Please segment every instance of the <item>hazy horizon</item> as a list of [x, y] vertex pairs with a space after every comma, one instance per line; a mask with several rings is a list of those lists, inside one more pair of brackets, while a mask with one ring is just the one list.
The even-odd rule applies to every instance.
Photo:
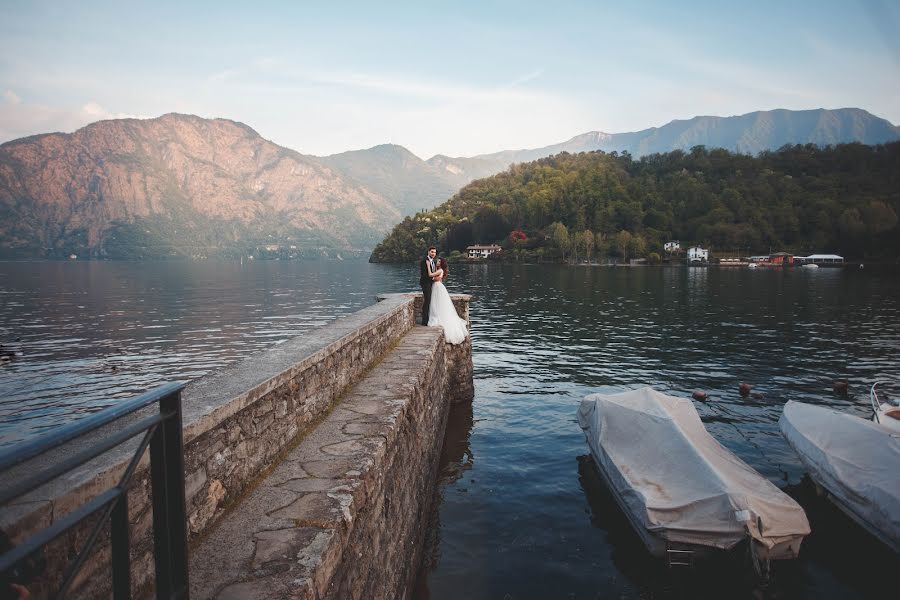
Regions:
[[324, 6], [259, 2], [251, 8], [226, 3], [160, 4], [122, 9], [120, 4], [99, 0], [75, 4], [5, 1], [0, 29], [6, 48], [0, 59], [0, 142], [52, 131], [70, 132], [97, 120], [126, 117], [152, 118], [172, 112], [243, 122], [271, 141], [306, 154], [321, 156], [397, 143], [425, 160], [433, 155], [468, 156], [551, 145], [590, 131], [616, 133], [637, 131], [699, 116], [731, 116], [776, 109], [861, 108], [894, 124], [900, 123], [900, 43], [891, 32], [900, 29], [900, 7], [887, 1], [773, 3], [728, 8], [705, 2], [686, 8], [663, 2], [602, 6], [587, 2], [537, 3], [506, 2], [458, 3], [451, 7], [399, 2], [386, 6], [347, 2]]

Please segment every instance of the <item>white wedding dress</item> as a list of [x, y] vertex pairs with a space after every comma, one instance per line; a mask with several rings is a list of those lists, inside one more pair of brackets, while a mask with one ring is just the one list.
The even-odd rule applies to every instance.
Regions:
[[437, 281], [432, 286], [432, 292], [429, 313], [428, 326], [443, 326], [446, 343], [455, 344], [461, 344], [468, 335], [467, 325], [466, 321], [458, 316], [449, 294], [442, 282]]

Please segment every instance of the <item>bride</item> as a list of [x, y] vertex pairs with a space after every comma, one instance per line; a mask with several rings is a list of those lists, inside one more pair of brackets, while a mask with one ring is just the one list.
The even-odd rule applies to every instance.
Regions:
[[447, 289], [442, 282], [446, 279], [449, 271], [447, 262], [443, 258], [439, 260], [439, 268], [433, 273], [434, 279], [429, 310], [428, 326], [443, 326], [445, 339], [450, 344], [461, 344], [466, 338], [468, 334], [466, 321], [458, 316]]

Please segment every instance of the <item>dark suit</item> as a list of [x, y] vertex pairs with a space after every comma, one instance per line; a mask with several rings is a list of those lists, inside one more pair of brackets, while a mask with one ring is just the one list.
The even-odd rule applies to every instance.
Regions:
[[427, 257], [420, 261], [420, 283], [423, 293], [422, 320], [422, 325], [428, 326], [430, 302], [431, 298], [433, 281], [429, 274], [429, 263], [430, 259]]

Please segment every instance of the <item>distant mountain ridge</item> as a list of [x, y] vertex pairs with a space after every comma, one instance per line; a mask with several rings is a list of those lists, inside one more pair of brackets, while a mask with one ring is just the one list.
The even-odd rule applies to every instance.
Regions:
[[595, 131], [578, 135], [564, 142], [540, 148], [520, 150], [510, 150], [458, 159], [438, 155], [428, 161], [449, 171], [457, 178], [470, 173], [473, 179], [505, 170], [510, 164], [528, 162], [565, 151], [571, 153], [601, 150], [607, 152], [627, 152], [636, 158], [650, 154], [689, 149], [699, 145], [722, 148], [735, 152], [754, 155], [760, 152], [775, 150], [787, 144], [814, 144], [822, 146], [851, 142], [857, 142], [872, 145], [900, 140], [900, 128], [864, 110], [855, 108], [793, 111], [784, 109], [754, 112], [732, 117], [700, 116], [685, 120], [676, 120], [662, 126], [639, 131], [613, 134]]
[[384, 144], [365, 150], [351, 151], [320, 158], [321, 162], [352, 182], [368, 189], [374, 190], [391, 201], [404, 215], [430, 208], [448, 198], [468, 181], [457, 182], [451, 172], [446, 174], [440, 168], [424, 161], [402, 146], [391, 144]]
[[752, 154], [790, 144], [884, 143], [900, 139], [900, 128], [863, 110], [850, 108], [837, 110], [763, 111], [732, 117], [702, 116], [630, 133], [587, 132], [560, 143], [535, 149], [509, 150], [470, 157], [434, 156], [424, 161], [402, 146], [388, 144], [322, 157], [304, 155], [264, 139], [248, 125], [225, 119], [206, 119], [190, 115], [168, 114], [151, 120], [125, 119], [96, 122], [70, 134], [54, 133], [33, 136], [0, 144], [0, 256], [66, 256], [70, 253], [117, 257], [237, 255], [260, 248], [276, 248], [288, 257], [330, 249], [368, 251], [402, 217], [441, 204], [469, 182], [504, 171], [513, 163], [528, 162], [562, 152], [607, 151], [628, 152], [635, 157], [703, 145]]

